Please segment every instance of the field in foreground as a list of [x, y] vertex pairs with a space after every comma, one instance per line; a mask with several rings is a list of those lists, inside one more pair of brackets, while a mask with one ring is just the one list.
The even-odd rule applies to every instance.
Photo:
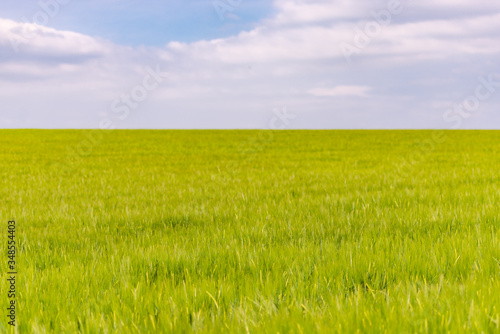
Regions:
[[[3, 228], [1, 244], [7, 246], [7, 220], [16, 219], [18, 248], [17, 315], [19, 332], [92, 333], [194, 332], [198, 333], [243, 332], [268, 333], [393, 332], [500, 332], [500, 132], [490, 131], [131, 131], [68, 131], [0, 130], [0, 217]], [[10, 331], [6, 316], [7, 284], [3, 278], [0, 285], [1, 332]], [[6, 254], [1, 264], [2, 277], [6, 277]]]

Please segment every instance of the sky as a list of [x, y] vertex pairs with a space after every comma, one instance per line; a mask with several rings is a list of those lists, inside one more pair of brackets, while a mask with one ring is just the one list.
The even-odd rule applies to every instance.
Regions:
[[500, 2], [487, 0], [142, 0], [42, 0], [38, 1], [0, 1], [0, 128], [205, 129], [431, 129], [500, 129]]

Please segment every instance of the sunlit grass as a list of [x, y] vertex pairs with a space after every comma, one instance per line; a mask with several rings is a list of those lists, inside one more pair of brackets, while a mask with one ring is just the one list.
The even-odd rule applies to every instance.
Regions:
[[[106, 133], [81, 156], [72, 153], [89, 134], [81, 131], [1, 130], [0, 216], [7, 232], [7, 220], [16, 218], [18, 243], [18, 332], [93, 333], [204, 332], [326, 333], [337, 332], [500, 332], [500, 154], [500, 131], [446, 131], [446, 140], [424, 151], [417, 162], [412, 157], [419, 144], [431, 137], [431, 131], [281, 131], [264, 133], [260, 131], [114, 131]], [[6, 308], [7, 283], [3, 279], [0, 292]], [[2, 333], [8, 328], [6, 315], [0, 319]]]

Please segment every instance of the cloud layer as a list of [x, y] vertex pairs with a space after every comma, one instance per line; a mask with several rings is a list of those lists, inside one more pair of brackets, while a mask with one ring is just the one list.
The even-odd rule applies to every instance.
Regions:
[[[275, 0], [275, 15], [261, 20], [257, 27], [227, 38], [192, 42], [173, 41], [162, 47], [127, 47], [83, 34], [0, 18], [0, 127], [97, 128], [106, 119], [119, 128], [266, 128], [274, 109], [286, 107], [295, 117], [289, 128], [451, 128], [457, 124], [452, 116], [460, 117], [458, 106], [473, 93], [481, 78], [492, 77], [493, 83], [500, 82], [500, 4], [484, 1], [367, 1]], [[500, 87], [493, 86], [494, 92], [477, 106], [460, 124], [460, 128], [500, 128]]]

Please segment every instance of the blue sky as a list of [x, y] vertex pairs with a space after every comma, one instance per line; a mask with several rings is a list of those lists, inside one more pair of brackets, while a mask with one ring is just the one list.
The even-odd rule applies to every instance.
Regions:
[[[205, 1], [196, 0], [144, 1], [120, 0], [43, 0], [22, 2], [4, 1], [0, 3], [0, 128], [98, 128], [103, 126], [120, 128], [273, 128], [272, 120], [279, 114], [286, 119], [284, 128], [442, 128], [447, 129], [500, 128], [500, 3], [483, 0], [469, 1], [433, 0], [409, 1], [387, 0], [227, 0]], [[213, 4], [228, 9], [222, 21]]]
[[[225, 11], [225, 17], [222, 22], [214, 5], [218, 1], [182, 0], [147, 0], [143, 1], [129, 0], [112, 1], [72, 0], [67, 3], [48, 0], [41, 0], [48, 5], [44, 8], [36, 1], [25, 1], [21, 6], [18, 2], [8, 1], [0, 2], [0, 17], [20, 21], [24, 18], [30, 21], [35, 21], [34, 15], [45, 8], [55, 8], [54, 2], [60, 7], [58, 14], [51, 18], [48, 26], [60, 30], [76, 31], [83, 34], [104, 38], [119, 44], [135, 46], [144, 45], [161, 47], [171, 41], [194, 42], [198, 40], [228, 37], [247, 29], [252, 29], [259, 21], [273, 13], [272, 1], [266, 0], [241, 1], [240, 5], [232, 6], [232, 11]], [[225, 8], [218, 5], [217, 8]]]

